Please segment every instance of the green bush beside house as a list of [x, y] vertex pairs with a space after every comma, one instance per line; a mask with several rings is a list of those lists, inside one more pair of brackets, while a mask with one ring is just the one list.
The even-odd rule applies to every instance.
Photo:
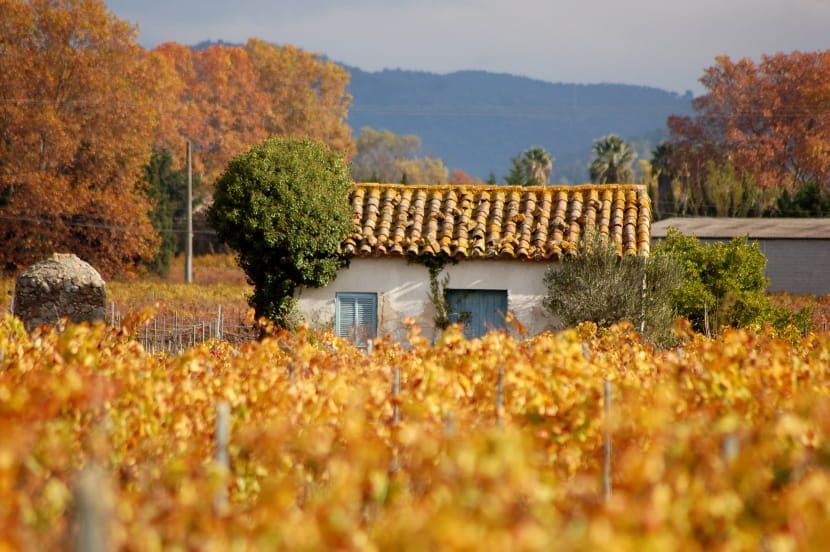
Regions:
[[694, 237], [683, 235], [675, 229], [670, 229], [666, 238], [657, 245], [653, 254], [671, 256], [684, 266], [683, 284], [672, 293], [672, 300], [678, 314], [690, 320], [695, 330], [707, 333], [716, 333], [721, 326], [740, 327], [768, 324], [779, 330], [792, 326], [803, 332], [809, 329], [810, 314], [808, 308], [795, 312], [773, 305], [765, 292], [770, 282], [764, 275], [766, 260], [757, 243], [750, 243], [745, 237], [735, 238], [728, 242], [703, 243]]
[[646, 338], [661, 346], [671, 345], [675, 340], [670, 327], [677, 316], [689, 319], [696, 331], [709, 334], [717, 333], [721, 327], [744, 327], [769, 325], [778, 330], [788, 330], [803, 333], [810, 328], [810, 310], [805, 308], [797, 312], [772, 304], [766, 293], [769, 281], [764, 275], [766, 260], [758, 245], [738, 237], [729, 242], [704, 243], [693, 237], [684, 236], [673, 228], [665, 239], [655, 248], [650, 258], [635, 256], [619, 256], [613, 246], [595, 241], [581, 244], [577, 255], [565, 259], [560, 267], [553, 267], [546, 273], [545, 282], [548, 291], [544, 306], [569, 326], [590, 320], [602, 328], [626, 320], [642, 331]]
[[273, 138], [234, 158], [216, 183], [214, 201], [208, 213], [209, 220], [221, 239], [238, 253], [240, 263], [254, 289], [250, 302], [258, 316], [264, 316], [286, 326], [292, 313], [294, 291], [298, 286], [321, 287], [330, 282], [347, 262], [339, 252], [340, 244], [351, 229], [351, 210], [348, 199], [351, 186], [347, 166], [342, 156], [320, 143], [303, 139]]

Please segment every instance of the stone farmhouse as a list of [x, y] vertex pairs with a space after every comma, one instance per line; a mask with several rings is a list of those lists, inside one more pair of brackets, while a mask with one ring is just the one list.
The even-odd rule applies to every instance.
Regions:
[[367, 183], [355, 185], [350, 197], [354, 229], [341, 246], [350, 259], [349, 267], [341, 270], [333, 282], [322, 288], [305, 288], [297, 291], [298, 309], [310, 324], [333, 327], [336, 333], [362, 347], [372, 338], [389, 336], [395, 341], [404, 341], [408, 331], [405, 321], [409, 318], [419, 325], [426, 337], [435, 337], [440, 330], [436, 326], [435, 285], [449, 310], [449, 321], [463, 322], [467, 337], [477, 337], [492, 329], [504, 329], [508, 311], [531, 335], [555, 328], [558, 321], [543, 308], [545, 271], [573, 252], [581, 236], [591, 231], [609, 236], [620, 254], [648, 255], [650, 240], [650, 207], [646, 189], [638, 185], [598, 185], [522, 187], [500, 186], [423, 186]]

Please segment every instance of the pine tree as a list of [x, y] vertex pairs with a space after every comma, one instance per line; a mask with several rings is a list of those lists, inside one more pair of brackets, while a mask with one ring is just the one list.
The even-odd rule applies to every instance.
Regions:
[[520, 156], [516, 156], [511, 161], [511, 169], [509, 173], [505, 178], [505, 184], [513, 186], [525, 186], [528, 182], [528, 178], [525, 166]]

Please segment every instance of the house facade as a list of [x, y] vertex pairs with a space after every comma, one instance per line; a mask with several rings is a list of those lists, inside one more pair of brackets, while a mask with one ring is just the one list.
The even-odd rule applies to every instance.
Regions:
[[598, 185], [519, 187], [501, 186], [422, 186], [383, 184], [356, 184], [350, 197], [354, 228], [341, 246], [351, 261], [330, 284], [322, 288], [304, 288], [297, 291], [298, 307], [304, 318], [313, 326], [333, 328], [336, 333], [362, 346], [371, 338], [389, 336], [395, 341], [405, 341], [409, 323], [416, 323], [427, 338], [436, 337], [441, 330], [435, 316], [446, 307], [449, 321], [463, 323], [466, 336], [475, 338], [492, 329], [505, 329], [508, 312], [532, 335], [557, 327], [557, 319], [543, 307], [545, 272], [573, 252], [584, 233], [599, 233], [612, 241], [620, 254], [648, 255], [650, 238], [649, 200], [645, 188], [637, 185]]
[[830, 270], [830, 218], [754, 218], [720, 217], [676, 217], [662, 220], [653, 224], [652, 237], [655, 242], [665, 238], [669, 228], [677, 228], [682, 234], [696, 237], [702, 241], [728, 241], [736, 237], [747, 237], [750, 241], [758, 243], [767, 260], [766, 275], [770, 280], [769, 291], [821, 295], [830, 293], [830, 279], [826, 276]]

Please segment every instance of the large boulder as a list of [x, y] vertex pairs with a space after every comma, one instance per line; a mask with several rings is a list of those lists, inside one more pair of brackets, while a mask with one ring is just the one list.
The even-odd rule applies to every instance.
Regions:
[[60, 319], [65, 317], [74, 322], [104, 320], [106, 309], [105, 282], [97, 271], [89, 264], [83, 261], [73, 254], [55, 254], [51, 257], [30, 267], [18, 275], [16, 280], [14, 300], [14, 314], [23, 321], [28, 331], [42, 325], [56, 325]]

